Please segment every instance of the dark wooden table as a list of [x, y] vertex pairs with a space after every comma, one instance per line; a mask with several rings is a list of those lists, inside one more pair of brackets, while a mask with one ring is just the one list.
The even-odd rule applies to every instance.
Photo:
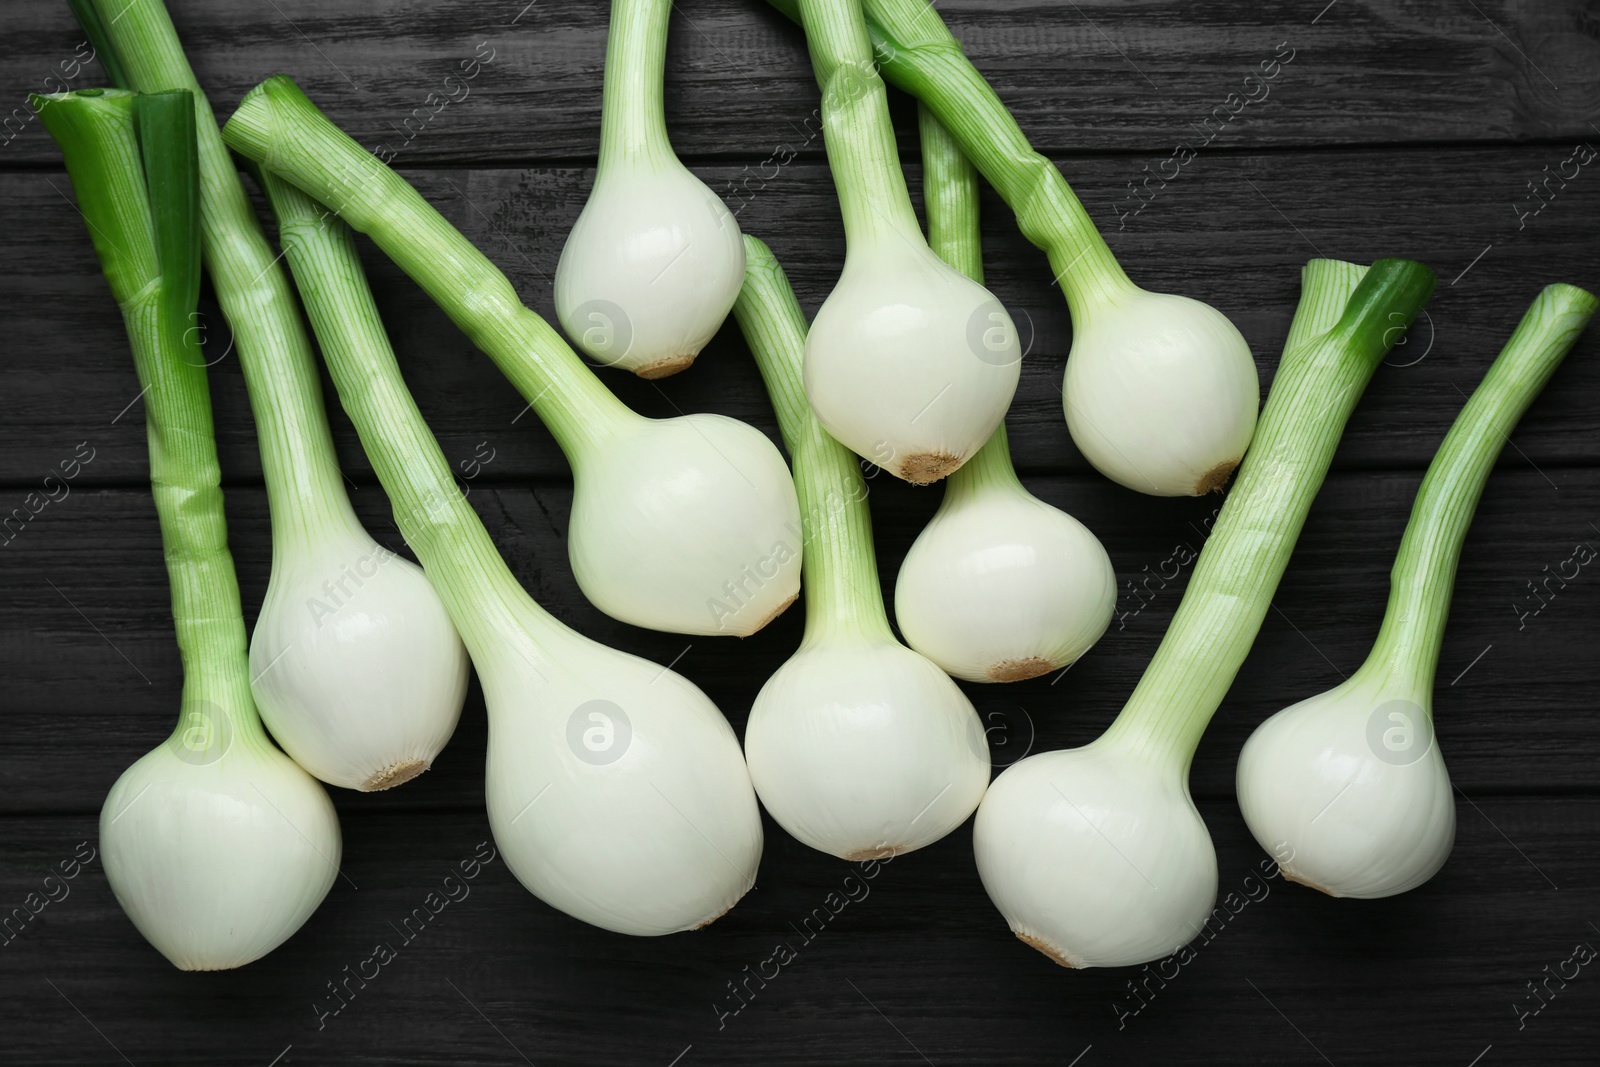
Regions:
[[[1600, 969], [1531, 990], [1585, 944], [1600, 946], [1598, 575], [1546, 581], [1584, 543], [1600, 545], [1600, 330], [1591, 330], [1520, 425], [1489, 485], [1465, 550], [1437, 685], [1438, 732], [1459, 789], [1457, 849], [1437, 878], [1412, 894], [1379, 902], [1336, 901], [1274, 880], [1164, 986], [1136, 1001], [1126, 971], [1068, 972], [1017, 943], [985, 897], [972, 865], [969, 828], [890, 864], [811, 940], [795, 932], [853, 867], [800, 846], [772, 824], [756, 889], [704, 932], [642, 941], [591, 929], [537, 902], [496, 861], [336, 1015], [328, 990], [489, 835], [481, 797], [485, 718], [475, 689], [456, 738], [428, 776], [391, 794], [338, 793], [346, 874], [302, 932], [269, 957], [235, 973], [178, 973], [139, 937], [92, 860], [0, 948], [0, 1063], [35, 1064], [936, 1064], [1594, 1064], [1600, 1056]], [[939, 7], [1039, 148], [1057, 160], [1137, 281], [1211, 301], [1241, 325], [1269, 384], [1308, 256], [1421, 258], [1440, 275], [1429, 315], [1374, 380], [1351, 425], [1255, 648], [1195, 758], [1193, 789], [1217, 843], [1222, 891], [1241, 888], [1262, 859], [1232, 799], [1233, 760], [1252, 727], [1272, 711], [1332, 684], [1363, 660], [1382, 612], [1390, 562], [1422, 468], [1538, 287], [1555, 280], [1600, 287], [1600, 164], [1567, 165], [1579, 143], [1600, 144], [1600, 14], [1579, 0], [1346, 0], [1245, 4], [950, 0]], [[0, 916], [22, 906], [61, 862], [94, 854], [98, 808], [119, 771], [171, 731], [179, 680], [132, 361], [53, 143], [22, 107], [0, 137], [0, 512], [9, 513], [63, 460], [93, 454], [74, 482], [0, 549]], [[174, 4], [175, 19], [220, 116], [261, 76], [287, 70], [363, 144], [400, 147], [396, 165], [511, 275], [532, 307], [551, 315], [550, 273], [589, 184], [597, 141], [606, 5], [568, 0], [276, 0]], [[1120, 489], [1089, 469], [1065, 433], [1058, 391], [1071, 325], [1042, 254], [1021, 240], [1004, 205], [985, 194], [989, 283], [1033, 339], [1009, 424], [1019, 465], [1033, 491], [1082, 518], [1105, 542], [1123, 583], [1117, 621], [1099, 646], [1064, 678], [967, 690], [992, 725], [996, 764], [1096, 736], [1134, 685], [1180, 599], [1185, 578], [1150, 580], [1180, 543], [1196, 546], [1216, 500], [1156, 500]], [[587, 635], [676, 667], [708, 690], [739, 730], [758, 687], [798, 642], [799, 610], [743, 643], [642, 632], [604, 618], [577, 593], [562, 545], [571, 492], [563, 457], [506, 381], [398, 271], [368, 246], [367, 265], [412, 389], [453, 462], [494, 449], [470, 497], [519, 577], [542, 603]], [[842, 262], [842, 231], [814, 117], [817, 99], [799, 33], [756, 0], [684, 0], [672, 22], [666, 110], [678, 151], [782, 257], [809, 313], [821, 302]], [[212, 372], [231, 531], [248, 613], [263, 597], [270, 552], [259, 461], [237, 361], [224, 356]], [[656, 385], [606, 371], [606, 382], [643, 413], [719, 410], [777, 433], [754, 367], [730, 324], [690, 372]], [[0, 88], [9, 109], [29, 92], [98, 83], [64, 3], [8, 4], [0, 36]], [[1165, 161], [1262, 61], [1288, 55], [1276, 78], [1135, 215], [1129, 187]], [[940, 495], [878, 478], [871, 494], [884, 576], [891, 576]], [[360, 514], [393, 545], [385, 500], [341, 412], [334, 429]], [[459, 60], [492, 54], [460, 103], [404, 126]], [[784, 939], [799, 955], [736, 1012], [730, 991]], [[915, 180], [914, 111], [895, 94], [902, 153]]]

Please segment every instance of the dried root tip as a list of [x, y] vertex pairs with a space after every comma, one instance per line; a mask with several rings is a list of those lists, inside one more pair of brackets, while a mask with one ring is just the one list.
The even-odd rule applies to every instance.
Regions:
[[700, 930], [710, 925], [731, 911], [734, 905], [730, 904], [714, 915], [690, 927], [691, 930]]
[[661, 359], [641, 366], [635, 372], [639, 377], [652, 380], [671, 376], [688, 368], [695, 360], [695, 354], [680, 354]]
[[927, 485], [944, 478], [960, 467], [963, 462], [962, 458], [948, 452], [935, 452], [914, 454], [905, 458], [899, 468], [898, 477], [914, 485]]
[[371, 776], [360, 785], [360, 791], [371, 792], [386, 790], [402, 784], [418, 776], [429, 769], [429, 762], [421, 759], [411, 759], [395, 763]]
[[1240, 459], [1236, 458], [1220, 464], [1210, 470], [1197, 482], [1193, 492], [1194, 496], [1202, 496], [1212, 492], [1219, 492], [1223, 490], [1233, 472], [1238, 466]]
[[1034, 656], [1018, 659], [1005, 660], [988, 668], [985, 673], [988, 679], [995, 682], [1015, 682], [1040, 676], [1054, 670], [1055, 664], [1041, 657]]
[[891, 846], [880, 846], [871, 848], [856, 850], [841, 857], [849, 862], [864, 862], [874, 860], [890, 860], [904, 850]]
[[1078, 969], [1080, 965], [1042, 940], [1034, 936], [1014, 931], [1016, 937], [1024, 943], [1040, 952], [1061, 966], [1073, 969]]
[[1279, 865], [1279, 872], [1285, 880], [1302, 885], [1335, 898], [1339, 898], [1341, 895], [1326, 887], [1288, 870]]
[[754, 632], [758, 632], [784, 613], [787, 609], [797, 601], [798, 597], [798, 593], [792, 595], [772, 611], [756, 628]]

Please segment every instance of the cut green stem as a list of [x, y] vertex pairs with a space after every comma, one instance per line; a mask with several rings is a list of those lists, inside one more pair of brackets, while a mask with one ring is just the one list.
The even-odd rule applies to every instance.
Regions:
[[1460, 550], [1493, 465], [1528, 405], [1538, 396], [1596, 310], [1596, 296], [1580, 288], [1558, 282], [1543, 289], [1451, 427], [1422, 480], [1391, 574], [1391, 589], [1382, 629], [1362, 672], [1412, 676], [1423, 694], [1431, 691], [1449, 611]]
[[1250, 449], [1198, 561], [1175, 617], [1133, 694], [1104, 737], [1107, 742], [1126, 741], [1156, 760], [1174, 762], [1185, 774], [1199, 741], [1254, 641], [1348, 419], [1377, 366], [1432, 293], [1435, 277], [1424, 265], [1404, 260], [1381, 260], [1367, 271], [1332, 328], [1284, 354]]
[[[159, 0], [97, 0], [94, 8], [107, 44], [99, 58], [121, 69], [130, 87], [148, 93], [184, 88], [194, 95], [200, 172], [201, 230], [205, 264], [233, 336], [250, 395], [270, 503], [275, 547], [310, 540], [334, 522], [342, 526], [356, 523], [337, 463], [311, 349], [287, 277], [265, 237], [242, 186], [207, 99], [194, 76], [167, 11]], [[197, 317], [187, 325], [198, 335], [203, 331]]]
[[123, 314], [145, 405], [153, 493], [171, 588], [173, 619], [185, 671], [178, 733], [190, 738], [229, 738], [270, 747], [251, 698], [241, 599], [227, 537], [205, 364], [190, 324], [197, 299], [199, 214], [194, 153], [193, 101], [187, 91], [143, 96], [120, 90], [84, 90], [79, 93], [31, 98], [42, 122], [61, 146], [78, 201], [113, 295]]
[[781, 433], [791, 456], [803, 527], [803, 584], [806, 601], [805, 643], [832, 638], [856, 637], [892, 640], [875, 561], [866, 483], [856, 456], [826, 433], [807, 402], [802, 381], [802, 365], [807, 323], [781, 266], [766, 243], [745, 234], [746, 278], [733, 311], [757, 364], [778, 417]]

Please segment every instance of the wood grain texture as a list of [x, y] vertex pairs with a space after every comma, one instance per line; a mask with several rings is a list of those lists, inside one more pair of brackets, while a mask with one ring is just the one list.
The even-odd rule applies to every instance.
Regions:
[[[1169, 150], [1285, 41], [1295, 56], [1264, 101], [1245, 110], [1226, 138], [1236, 147], [1411, 142], [1498, 142], [1587, 136], [1600, 103], [1600, 28], [1582, 0], [1494, 0], [1473, 6], [1440, 0], [1323, 4], [1284, 0], [1240, 7], [1161, 0], [1130, 6], [1106, 0], [1060, 5], [1038, 0], [951, 0], [938, 8], [1041, 151]], [[270, 4], [204, 4], [190, 1], [170, 5], [197, 73], [222, 116], [262, 77], [287, 70], [329, 111], [351, 115], [348, 129], [366, 145], [404, 141], [406, 162], [580, 159], [596, 156], [607, 8], [603, 3], [516, 0], [370, 3], [359, 0], [277, 0]], [[670, 33], [667, 108], [676, 146], [684, 157], [750, 157], [751, 147], [794, 143], [818, 100], [799, 31], [757, 0], [698, 0], [677, 6]], [[8, 13], [7, 46], [0, 70], [0, 99], [17, 108], [74, 57], [82, 37], [56, 5], [34, 5]], [[471, 81], [471, 93], [408, 139], [402, 125], [482, 43], [494, 57]], [[0, 152], [18, 162], [53, 162], [57, 154], [35, 122]], [[92, 71], [71, 81], [73, 88], [95, 83]]]
[[[166, 965], [120, 912], [97, 860], [63, 883], [59, 864], [96, 842], [99, 803], [122, 768], [169, 733], [180, 681], [131, 359], [54, 146], [24, 108], [0, 128], [0, 517], [33, 507], [45, 474], [93, 451], [69, 487], [0, 546], [0, 980], [0, 1064], [272, 1064], [1056, 1064], [1591, 1064], [1600, 1030], [1600, 973], [1587, 966], [1539, 1010], [1530, 990], [1584, 943], [1600, 947], [1600, 720], [1594, 715], [1600, 578], [1551, 579], [1579, 542], [1600, 546], [1600, 333], [1590, 331], [1512, 436], [1468, 538], [1436, 685], [1437, 731], [1459, 793], [1456, 853], [1426, 887], [1383, 902], [1336, 901], [1268, 879], [1232, 798], [1234, 759], [1256, 723], [1354, 669], [1375, 637], [1397, 541], [1430, 454], [1540, 285], [1556, 279], [1600, 289], [1600, 176], [1592, 166], [1530, 194], [1583, 141], [1600, 146], [1600, 19], [1580, 0], [1318, 0], [1225, 6], [1166, 1], [940, 0], [939, 9], [1039, 147], [1056, 159], [1138, 282], [1211, 301], [1240, 324], [1268, 387], [1307, 257], [1413, 256], [1435, 267], [1441, 283], [1425, 318], [1362, 399], [1251, 655], [1199, 749], [1191, 782], [1218, 849], [1221, 892], [1256, 895], [1166, 984], [1130, 970], [1066, 972], [1015, 942], [986, 898], [971, 861], [970, 828], [889, 864], [810, 941], [799, 929], [857, 869], [802, 847], [771, 823], [757, 888], [710, 930], [662, 939], [626, 939], [572, 921], [530, 897], [496, 861], [409, 943], [394, 928], [489, 836], [481, 799], [486, 723], [476, 685], [456, 737], [430, 773], [390, 794], [339, 793], [346, 874], [300, 935], [241, 972], [189, 976]], [[401, 144], [401, 170], [549, 316], [549, 276], [592, 180], [607, 11], [600, 0], [172, 2], [175, 19], [220, 115], [263, 75], [286, 70], [364, 144]], [[1101, 643], [1066, 675], [1009, 686], [966, 686], [987, 726], [995, 764], [1093, 738], [1116, 712], [1158, 644], [1189, 578], [1173, 551], [1198, 547], [1217, 500], [1161, 501], [1125, 491], [1091, 472], [1066, 435], [1058, 390], [1072, 327], [1045, 262], [987, 190], [983, 202], [988, 280], [1032, 341], [1008, 427], [1031, 489], [1085, 521], [1106, 543], [1119, 577], [1118, 617]], [[565, 560], [571, 474], [552, 440], [497, 371], [400, 272], [364, 243], [369, 272], [410, 386], [452, 463], [494, 449], [469, 497], [521, 582], [557, 616], [588, 635], [676, 668], [704, 687], [742, 733], [750, 701], [799, 640], [799, 608], [745, 642], [650, 633], [608, 620], [580, 596]], [[668, 59], [667, 120], [678, 151], [779, 254], [811, 313], [836, 279], [844, 247], [800, 34], [758, 0], [689, 0], [675, 5]], [[261, 603], [271, 554], [252, 421], [225, 326], [206, 303], [230, 531], [249, 614]], [[777, 433], [753, 363], [730, 325], [686, 374], [655, 384], [604, 371], [605, 382], [646, 415], [718, 410]], [[11, 5], [0, 40], [0, 112], [64, 71], [81, 40], [61, 4]], [[940, 495], [877, 477], [870, 497], [885, 588]], [[1294, 58], [1175, 178], [1161, 162], [1282, 43]], [[359, 515], [380, 539], [399, 547], [385, 500], [330, 389], [335, 435]], [[330, 988], [385, 940], [400, 956], [334, 1014]], [[487, 48], [468, 98], [422, 121], [429, 91]], [[727, 985], [760, 970], [782, 939], [799, 955], [738, 1008]], [[898, 92], [891, 100], [903, 156], [915, 160], [914, 110]]]
[[[1373, 383], [1346, 436], [1340, 462], [1356, 466], [1422, 466], [1541, 285], [1554, 279], [1600, 289], [1600, 173], [1584, 170], [1520, 228], [1513, 206], [1527, 181], [1566, 158], [1561, 148], [1529, 148], [1201, 155], [1120, 231], [1114, 209], [1144, 162], [1121, 156], [1078, 161], [1078, 190], [1135, 279], [1147, 287], [1203, 298], [1233, 318], [1250, 342], [1267, 387], [1299, 292], [1299, 267], [1314, 255], [1363, 260], [1398, 254], [1430, 263], [1440, 278], [1426, 317]], [[138, 394], [124, 335], [62, 174], [0, 172], [0, 283], [27, 298], [4, 307], [7, 365], [0, 389], [0, 485], [30, 486], [84, 439], [101, 451], [84, 475], [93, 484], [141, 484], [147, 475]], [[487, 477], [568, 479], [565, 459], [514, 389], [425, 296], [371, 245], [364, 242], [366, 265], [409, 385], [449, 455], [466, 458], [486, 439], [498, 456]], [[505, 270], [530, 306], [554, 322], [550, 277], [593, 175], [587, 169], [476, 169], [406, 171], [435, 206]], [[1042, 253], [1023, 240], [1005, 206], [990, 193], [984, 199], [986, 276], [1030, 345], [1009, 422], [1016, 461], [1027, 471], [1090, 471], [1065, 430], [1059, 390], [1072, 332], [1068, 312]], [[784, 263], [809, 315], [836, 282], [844, 250], [836, 198], [826, 167], [796, 163], [753, 181], [731, 166], [698, 168], [715, 188], [741, 183], [731, 196], [743, 228], [768, 240]], [[690, 370], [656, 384], [604, 369], [605, 384], [646, 415], [715, 410], [754, 423], [776, 438], [776, 425], [752, 361], [731, 321]], [[1542, 465], [1600, 461], [1594, 396], [1600, 388], [1600, 334], [1581, 341], [1515, 436], [1520, 451]], [[222, 465], [229, 480], [259, 480], [260, 464], [242, 378], [219, 313], [206, 312]], [[334, 413], [342, 465], [357, 480], [372, 480], [348, 421]]]
[[[1464, 804], [1455, 853], [1437, 878], [1411, 894], [1375, 902], [1336, 901], [1261, 874], [1263, 855], [1228, 802], [1200, 803], [1218, 845], [1220, 893], [1235, 902], [1164, 989], [1151, 979], [1143, 1008], [1127, 987], [1134, 970], [1066, 971], [1016, 942], [986, 898], [971, 861], [969, 826], [862, 879], [860, 869], [802, 847], [772, 825], [756, 887], [731, 913], [704, 931], [655, 939], [632, 939], [587, 927], [537, 902], [495, 861], [406, 942], [399, 926], [489, 835], [483, 814], [365, 813], [344, 818], [344, 875], [303, 931], [267, 958], [237, 972], [182, 974], [163, 962], [122, 916], [93, 862], [0, 953], [0, 983], [8, 992], [7, 1062], [96, 1065], [118, 1062], [184, 1064], [267, 1063], [290, 1047], [285, 1063], [506, 1065], [760, 1063], [803, 1065], [881, 1063], [1064, 1065], [1093, 1045], [1081, 1064], [1318, 1064], [1466, 1064], [1492, 1043], [1492, 1063], [1589, 1064], [1600, 1033], [1600, 984], [1591, 963], [1520, 1029], [1513, 1006], [1534, 1004], [1526, 985], [1567, 960], [1578, 942], [1600, 943], [1592, 923], [1600, 804], [1594, 797], [1482, 799], [1480, 815]], [[0, 902], [20, 904], [95, 828], [90, 817], [0, 818]], [[362, 988], [349, 978], [383, 941], [398, 955]], [[765, 970], [742, 1010], [727, 986]], [[763, 964], [783, 941], [796, 957], [779, 971]], [[347, 1003], [335, 1016], [328, 983], [349, 981]], [[829, 911], [829, 893], [856, 898]]]

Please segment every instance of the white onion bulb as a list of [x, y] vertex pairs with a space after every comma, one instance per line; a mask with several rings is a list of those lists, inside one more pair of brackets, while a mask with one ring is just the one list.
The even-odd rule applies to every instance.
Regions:
[[907, 643], [955, 677], [977, 682], [1009, 682], [1037, 676], [1072, 664], [1102, 636], [1111, 620], [1116, 598], [1115, 572], [1101, 542], [1076, 519], [1034, 497], [1017, 481], [1008, 460], [997, 455], [995, 477], [969, 484], [967, 475], [986, 461], [981, 456], [952, 475], [939, 509], [911, 547], [898, 573], [895, 592], [896, 618]]
[[799, 507], [787, 465], [773, 443], [750, 425], [716, 414], [697, 414], [662, 420], [622, 419], [607, 446], [574, 457], [575, 487], [568, 550], [574, 574], [585, 595], [606, 614], [633, 625], [687, 634], [748, 636], [760, 629], [797, 599], [800, 584], [801, 536]]
[[947, 476], [978, 451], [1003, 419], [1019, 381], [1022, 352], [1009, 315], [988, 290], [949, 266], [929, 249], [919, 232], [914, 241], [887, 237], [850, 249], [839, 282], [819, 310], [807, 336], [804, 369], [805, 393], [825, 430], [856, 453], [906, 481], [923, 485]]
[[329, 784], [366, 791], [394, 787], [425, 771], [453, 734], [465, 696], [470, 661], [440, 598], [420, 568], [374, 541], [352, 518], [348, 527], [312, 538], [279, 539], [268, 589], [250, 644], [252, 687], [263, 721], [286, 752], [307, 770]]
[[132, 764], [118, 779], [105, 801], [100, 818], [100, 846], [107, 877], [118, 901], [146, 939], [180, 970], [218, 970], [242, 966], [267, 954], [297, 931], [325, 897], [337, 874], [342, 849], [338, 820], [325, 790], [309, 774], [271, 746], [252, 721], [248, 727], [233, 727], [217, 708], [209, 715], [187, 712], [173, 737]]
[[737, 295], [744, 267], [740, 230], [735, 219], [716, 195], [671, 155], [624, 169], [601, 168], [589, 199], [566, 242], [555, 273], [555, 306], [561, 325], [576, 347], [597, 361], [650, 378], [660, 378], [686, 369], [723, 323]]
[[1255, 730], [1240, 753], [1237, 775], [1237, 800], [1254, 837], [1278, 854], [1284, 876], [1337, 897], [1377, 898], [1405, 892], [1430, 879], [1446, 861], [1453, 847], [1456, 819], [1451, 781], [1434, 735], [1427, 694], [1407, 686], [1390, 690], [1358, 677], [1277, 713]]
[[807, 845], [848, 860], [888, 857], [920, 848], [943, 837], [968, 818], [988, 784], [990, 766], [984, 730], [969, 700], [934, 663], [892, 640], [839, 639], [808, 642], [765, 683], [752, 709], [744, 740], [751, 776], [763, 804], [786, 830]]
[[1236, 327], [1215, 308], [1187, 297], [1150, 292], [1128, 284], [1074, 310], [1074, 336], [1063, 382], [1064, 409], [1071, 437], [1088, 460], [1106, 476], [1131, 489], [1159, 496], [1200, 495], [1223, 488], [1253, 436], [1260, 401], [1258, 376], [1250, 349]]
[[1130, 966], [1166, 957], [1198, 935], [1215, 900], [1218, 874], [1213, 846], [1182, 775], [1139, 756], [1132, 748], [1103, 738], [1087, 746], [1033, 755], [1005, 770], [990, 787], [979, 808], [974, 830], [975, 857], [986, 891], [1018, 937], [1067, 967]]
[[490, 719], [485, 798], [494, 838], [510, 869], [529, 891], [565, 913], [608, 930], [637, 935], [659, 935], [706, 925], [731, 908], [753, 885], [764, 841], [758, 809], [736, 736], [714, 704], [696, 686], [664, 667], [614, 650], [553, 624], [532, 602], [506, 605], [519, 622], [500, 631], [500, 644], [475, 656]]

